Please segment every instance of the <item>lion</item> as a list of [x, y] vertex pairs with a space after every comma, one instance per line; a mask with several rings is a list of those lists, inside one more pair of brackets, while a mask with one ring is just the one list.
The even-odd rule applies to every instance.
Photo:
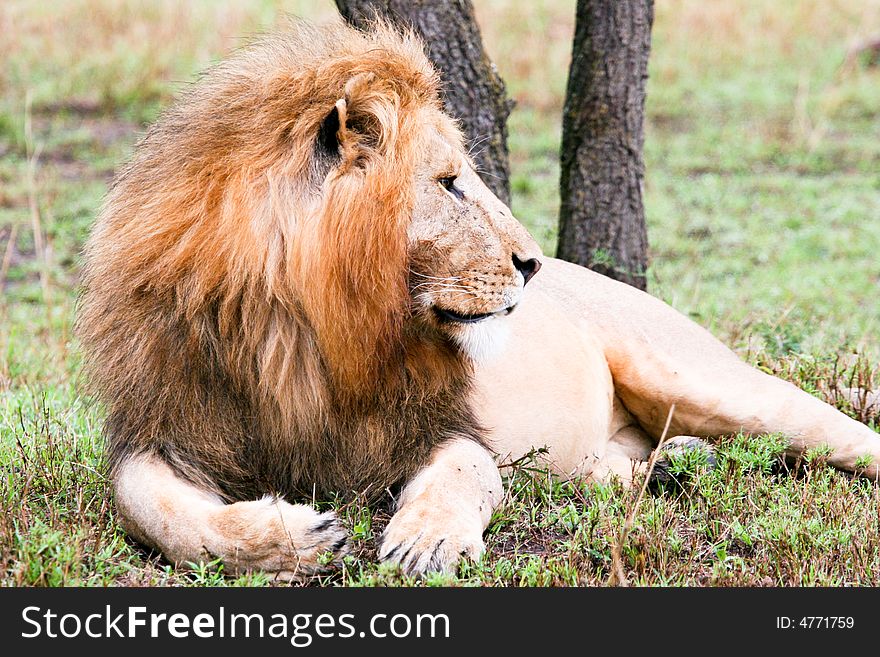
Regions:
[[380, 23], [363, 32], [338, 24], [321, 27], [300, 24], [245, 48], [208, 71], [150, 128], [112, 184], [86, 247], [77, 327], [92, 392], [106, 408], [107, 461], [118, 517], [130, 536], [180, 565], [219, 558], [229, 574], [263, 570], [282, 580], [302, 579], [338, 562], [348, 548], [346, 529], [333, 512], [319, 512], [307, 501], [359, 495], [374, 500], [392, 494], [395, 510], [380, 540], [379, 557], [412, 574], [451, 570], [462, 557], [477, 558], [484, 550], [483, 533], [504, 493], [497, 460], [519, 458], [540, 448], [556, 476], [637, 481], [663, 435], [711, 438], [734, 433], [785, 433], [793, 457], [823, 444], [831, 447], [830, 465], [878, 478], [880, 440], [872, 430], [796, 387], [748, 366], [711, 335], [662, 301], [584, 268], [548, 257], [476, 173], [456, 122], [441, 109], [438, 77], [417, 37]]

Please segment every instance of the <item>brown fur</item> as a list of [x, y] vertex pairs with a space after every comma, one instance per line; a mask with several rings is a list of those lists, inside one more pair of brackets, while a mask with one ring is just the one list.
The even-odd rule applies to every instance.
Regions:
[[[376, 495], [414, 473], [434, 446], [453, 435], [481, 438], [466, 400], [470, 369], [453, 343], [439, 337], [426, 339], [411, 322], [406, 228], [414, 201], [411, 181], [426, 120], [440, 125], [445, 135], [458, 135], [453, 123], [440, 112], [436, 76], [417, 40], [380, 25], [368, 35], [342, 27], [298, 28], [290, 35], [268, 39], [209, 71], [151, 128], [112, 187], [87, 247], [78, 327], [93, 388], [108, 410], [106, 429], [111, 470], [115, 471], [138, 452], [160, 457], [185, 478], [230, 500], [254, 499], [270, 492], [291, 495], [358, 491]], [[335, 107], [340, 117], [340, 162], [330, 161], [315, 140], [322, 123]]]

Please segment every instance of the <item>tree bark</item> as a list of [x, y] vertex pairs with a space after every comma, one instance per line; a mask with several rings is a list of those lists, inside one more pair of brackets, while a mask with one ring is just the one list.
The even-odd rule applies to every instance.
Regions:
[[504, 83], [484, 49], [471, 0], [335, 0], [342, 17], [356, 28], [363, 29], [377, 16], [414, 30], [425, 42], [428, 57], [438, 69], [443, 85], [443, 98], [446, 111], [459, 120], [481, 177], [487, 186], [507, 205], [510, 201], [509, 172], [506, 121], [513, 103], [507, 99]]
[[642, 152], [644, 107], [654, 0], [578, 0], [573, 52], [564, 106], [560, 188], [561, 200], [558, 257], [580, 264], [641, 289], [646, 289], [647, 241], [642, 194], [644, 167]]

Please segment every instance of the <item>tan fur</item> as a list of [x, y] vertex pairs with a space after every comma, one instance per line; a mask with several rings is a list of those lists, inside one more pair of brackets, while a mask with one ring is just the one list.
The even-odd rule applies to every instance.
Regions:
[[[702, 328], [651, 296], [583, 268], [547, 257], [543, 269], [530, 285], [520, 311], [510, 317], [511, 339], [497, 358], [476, 368], [475, 405], [499, 452], [515, 459], [535, 447], [549, 447], [548, 462], [561, 475], [632, 478], [629, 457], [645, 459], [660, 437], [672, 404], [676, 405], [668, 436], [691, 435], [709, 438], [736, 433], [783, 433], [790, 439], [789, 455], [796, 456], [822, 444], [832, 448], [831, 465], [854, 472], [859, 457], [870, 457], [872, 463], [863, 473], [877, 479], [880, 462], [880, 435], [791, 384], [751, 368]], [[512, 383], [527, 370], [529, 387]], [[547, 317], [554, 317], [552, 339], [548, 337]], [[535, 344], [544, 344], [536, 356]]]
[[[832, 463], [851, 470], [861, 454], [880, 457], [875, 434], [800, 391], [745, 366], [703, 330], [653, 298], [578, 267], [542, 257], [536, 243], [476, 175], [455, 123], [440, 110], [436, 75], [417, 40], [379, 24], [367, 34], [339, 26], [317, 29], [301, 25], [242, 51], [204, 76], [152, 127], [114, 183], [87, 247], [78, 327], [94, 391], [107, 407], [108, 453], [120, 517], [132, 536], [180, 564], [219, 557], [233, 573], [263, 568], [286, 580], [306, 576], [345, 553], [344, 533], [335, 518], [293, 501], [340, 494], [397, 495], [397, 510], [381, 542], [380, 555], [412, 572], [450, 569], [463, 553], [475, 557], [483, 550], [482, 533], [502, 495], [494, 457], [517, 457], [544, 445], [558, 474], [633, 479], [655, 444], [670, 405], [675, 402], [674, 432], [703, 436], [779, 430], [791, 434], [793, 453], [826, 441], [836, 450]], [[543, 261], [534, 283], [525, 284]]]

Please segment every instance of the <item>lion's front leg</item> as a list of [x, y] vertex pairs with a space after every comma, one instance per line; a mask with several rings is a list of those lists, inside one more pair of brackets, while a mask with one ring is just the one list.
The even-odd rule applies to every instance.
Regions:
[[379, 553], [380, 559], [400, 564], [401, 568], [410, 575], [434, 571], [451, 572], [462, 556], [478, 558], [484, 550], [482, 535], [488, 524], [494, 509], [501, 501], [503, 492], [501, 477], [490, 452], [472, 440], [461, 437], [444, 444], [435, 451], [430, 462], [405, 486], [398, 500], [397, 510], [383, 534]]
[[344, 528], [332, 512], [319, 513], [313, 508], [272, 498], [224, 504], [218, 496], [183, 479], [160, 457], [145, 454], [131, 457], [117, 469], [113, 477], [117, 510], [123, 524], [131, 535], [145, 545], [159, 549], [169, 561], [179, 566], [221, 559], [227, 572], [234, 575], [263, 570], [278, 580], [300, 581], [339, 562], [347, 550], [347, 536]]

